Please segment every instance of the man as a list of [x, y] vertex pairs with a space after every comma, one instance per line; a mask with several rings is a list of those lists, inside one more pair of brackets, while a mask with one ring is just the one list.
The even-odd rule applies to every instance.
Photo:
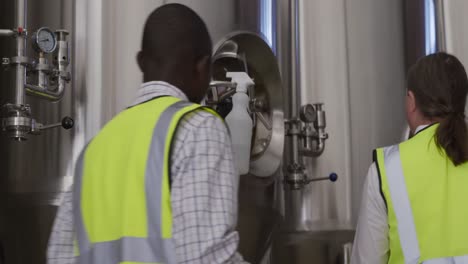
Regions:
[[[200, 102], [204, 96], [210, 79], [211, 40], [205, 24], [197, 14], [187, 7], [179, 4], [169, 4], [156, 9], [147, 20], [143, 35], [142, 48], [137, 57], [138, 63], [144, 75], [144, 83], [138, 91], [134, 103], [108, 123], [83, 151], [77, 162], [73, 192], [65, 195], [64, 202], [58, 213], [49, 244], [48, 263], [66, 263], [115, 264], [123, 262], [164, 263], [242, 263], [243, 259], [237, 252], [239, 237], [236, 231], [238, 176], [234, 166], [230, 140], [225, 124], [216, 114], [193, 103]], [[73, 250], [74, 238], [76, 243]]]
[[464, 113], [468, 91], [468, 77], [462, 64], [455, 56], [440, 52], [422, 58], [410, 68], [408, 74], [406, 104], [406, 113], [412, 136], [409, 140], [393, 146], [377, 149], [374, 153], [374, 163], [369, 170], [365, 185], [351, 261], [352, 264], [398, 264], [402, 263], [413, 264], [464, 264], [468, 263], [468, 192], [468, 130]]

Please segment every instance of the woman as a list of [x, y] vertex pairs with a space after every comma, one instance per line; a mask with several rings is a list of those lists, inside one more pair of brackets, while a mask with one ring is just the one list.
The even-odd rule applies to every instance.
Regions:
[[445, 53], [436, 53], [423, 58], [410, 68], [408, 75], [406, 106], [407, 118], [413, 137], [402, 143], [374, 151], [374, 162], [370, 168], [365, 185], [351, 262], [352, 264], [409, 263], [443, 264], [447, 263], [468, 264], [468, 132], [464, 114], [468, 88], [468, 80], [464, 67], [456, 57]]

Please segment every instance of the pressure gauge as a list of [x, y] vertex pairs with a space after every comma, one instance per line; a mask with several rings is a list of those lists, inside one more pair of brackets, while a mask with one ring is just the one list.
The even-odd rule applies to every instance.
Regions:
[[315, 107], [310, 104], [308, 104], [301, 107], [300, 116], [300, 117], [303, 122], [310, 123], [314, 122], [316, 119], [316, 112]]
[[33, 35], [33, 39], [34, 47], [38, 52], [51, 53], [56, 49], [57, 43], [56, 37], [55, 33], [50, 30], [50, 29], [46, 27], [42, 27]]

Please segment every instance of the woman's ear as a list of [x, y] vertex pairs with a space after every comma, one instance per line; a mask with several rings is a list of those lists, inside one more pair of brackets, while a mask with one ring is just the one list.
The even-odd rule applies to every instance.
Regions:
[[413, 92], [409, 90], [407, 92], [407, 111], [411, 113], [412, 113], [416, 112], [417, 108], [415, 96]]

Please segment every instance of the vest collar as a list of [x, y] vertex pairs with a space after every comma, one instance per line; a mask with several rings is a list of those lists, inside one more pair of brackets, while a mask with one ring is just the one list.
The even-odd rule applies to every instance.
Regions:
[[418, 128], [417, 128], [415, 133], [413, 137], [414, 137], [423, 132], [429, 129], [438, 125], [440, 124], [436, 122], [431, 124], [418, 126]]

